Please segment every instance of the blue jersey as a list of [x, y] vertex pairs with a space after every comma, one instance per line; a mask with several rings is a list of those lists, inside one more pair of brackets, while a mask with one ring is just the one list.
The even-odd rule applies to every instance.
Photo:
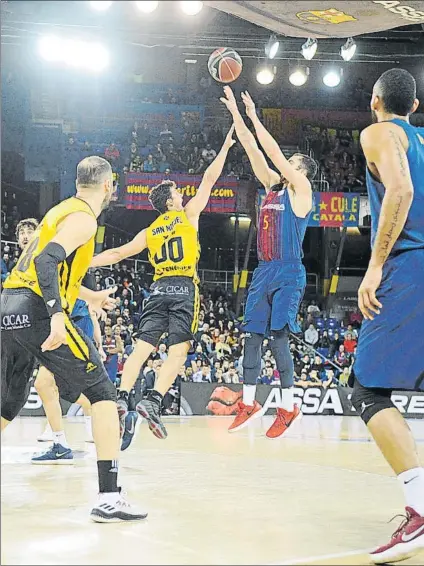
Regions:
[[311, 212], [308, 213], [305, 218], [301, 218], [296, 215], [293, 210], [291, 204], [288, 190], [281, 185], [277, 185], [270, 190], [264, 200], [260, 212], [258, 226], [257, 247], [259, 260], [269, 262], [274, 260], [291, 262], [296, 261], [300, 261], [303, 257], [303, 251], [302, 246]]
[[72, 319], [85, 317], [89, 317], [90, 315], [87, 303], [81, 299], [77, 299], [71, 314]]
[[[401, 127], [405, 132], [408, 138], [409, 144], [407, 155], [414, 191], [413, 199], [404, 228], [398, 238], [393, 247], [390, 255], [395, 255], [400, 252], [424, 248], [424, 128], [418, 128], [411, 125], [403, 120], [395, 119], [391, 121]], [[371, 214], [371, 244], [373, 245], [377, 231], [383, 198], [385, 193], [384, 185], [375, 179], [367, 168], [367, 186], [370, 204]]]

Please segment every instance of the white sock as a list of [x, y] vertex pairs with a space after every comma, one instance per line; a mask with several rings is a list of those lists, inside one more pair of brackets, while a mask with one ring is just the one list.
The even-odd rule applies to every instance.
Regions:
[[419, 467], [408, 470], [398, 475], [398, 479], [401, 484], [402, 485], [406, 502], [406, 505], [412, 508], [423, 517], [424, 515], [424, 467]]
[[66, 448], [69, 448], [64, 431], [60, 431], [56, 432], [53, 431], [53, 441], [55, 444], [59, 444]]
[[293, 387], [289, 387], [291, 388], [285, 388], [281, 390], [281, 408], [291, 413], [294, 409], [294, 404]]
[[92, 431], [91, 416], [85, 416], [84, 418], [85, 426], [87, 434], [92, 435]]
[[52, 430], [49, 422], [47, 420], [46, 428], [45, 426], [44, 434], [47, 434], [52, 433]]
[[244, 384], [243, 387], [243, 403], [248, 406], [253, 406], [254, 404], [256, 393], [256, 385], [248, 385]]

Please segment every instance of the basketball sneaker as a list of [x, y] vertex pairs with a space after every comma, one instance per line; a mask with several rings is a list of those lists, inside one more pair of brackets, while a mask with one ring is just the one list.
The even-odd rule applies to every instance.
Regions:
[[296, 419], [299, 419], [303, 416], [298, 405], [294, 405], [294, 409], [290, 412], [285, 410], [281, 408], [277, 408], [277, 412], [275, 420], [265, 435], [269, 438], [276, 438], [282, 435]]
[[161, 419], [161, 405], [158, 401], [147, 398], [138, 403], [136, 407], [137, 412], [144, 418], [147, 420], [149, 428], [156, 437], [160, 439], [165, 439], [167, 436], [167, 431]]
[[138, 413], [135, 411], [129, 411], [125, 418], [125, 428], [124, 433], [122, 439], [121, 447], [121, 451], [126, 450], [130, 445], [134, 437], [135, 433], [135, 429], [138, 418]]
[[68, 465], [73, 464], [73, 454], [71, 449], [65, 447], [60, 444], [54, 443], [48, 450], [38, 455], [34, 455], [31, 460], [32, 464], [47, 465]]
[[96, 505], [91, 509], [90, 518], [95, 522], [104, 523], [126, 521], [137, 521], [145, 519], [147, 517], [147, 513], [139, 511], [128, 503], [120, 492], [114, 492], [112, 493], [103, 493], [99, 494], [99, 499]]
[[411, 507], [406, 507], [406, 514], [403, 521], [399, 527], [394, 533], [389, 543], [376, 549], [375, 551], [371, 552], [369, 556], [372, 562], [376, 564], [380, 564], [396, 562], [410, 558], [424, 549], [424, 517], [415, 512]]
[[42, 434], [37, 437], [37, 441], [40, 442], [52, 442], [53, 440], [53, 435], [52, 430], [48, 422], [46, 426], [46, 427]]
[[234, 420], [227, 431], [231, 432], [235, 432], [243, 428], [249, 424], [252, 420], [263, 415], [262, 407], [255, 399], [253, 406], [246, 406], [241, 400], [237, 405], [237, 414]]
[[125, 422], [126, 416], [128, 413], [128, 403], [126, 398], [124, 397], [118, 397], [117, 404], [119, 418], [120, 424], [120, 437], [122, 438], [124, 434], [125, 430]]

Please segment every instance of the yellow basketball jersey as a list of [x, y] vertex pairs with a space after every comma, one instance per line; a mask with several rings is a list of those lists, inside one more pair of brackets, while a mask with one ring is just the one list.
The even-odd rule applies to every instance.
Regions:
[[[54, 237], [59, 223], [70, 214], [76, 212], [85, 212], [94, 217], [94, 213], [86, 202], [76, 197], [72, 197], [62, 202], [50, 210], [45, 216], [25, 248], [18, 262], [4, 283], [4, 288], [28, 288], [38, 295], [42, 296], [34, 264], [34, 260]], [[93, 258], [95, 242], [94, 236], [87, 243], [77, 249], [59, 265], [59, 286], [62, 303], [62, 307], [66, 312], [70, 313], [78, 296], [82, 280], [84, 277]], [[74, 226], [77, 231], [78, 226]]]
[[150, 226], [147, 230], [147, 242], [149, 259], [155, 271], [154, 280], [167, 276], [184, 276], [192, 278], [197, 282], [197, 265], [200, 255], [200, 248], [197, 231], [189, 221], [184, 210], [180, 211], [169, 211], [159, 216]]

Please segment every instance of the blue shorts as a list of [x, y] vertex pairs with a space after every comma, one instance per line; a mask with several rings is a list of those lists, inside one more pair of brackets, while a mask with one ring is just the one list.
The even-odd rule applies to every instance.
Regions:
[[260, 262], [258, 267], [254, 272], [248, 295], [244, 318], [243, 331], [264, 334], [268, 331], [278, 331], [288, 325], [291, 332], [298, 333], [302, 331], [296, 321], [297, 315], [306, 285], [306, 273], [303, 264], [299, 262], [291, 263], [279, 261], [271, 262]]
[[93, 322], [91, 318], [91, 316], [85, 316], [74, 321], [73, 319], [74, 324], [81, 330], [82, 330], [85, 335], [93, 341], [94, 339], [94, 327]]
[[365, 320], [362, 325], [358, 343], [356, 361], [354, 367], [355, 376], [363, 387], [374, 388], [398, 389], [424, 391], [424, 336], [423, 332], [424, 312], [424, 249], [403, 252], [397, 256], [388, 259], [383, 268], [383, 277], [381, 285], [376, 294], [383, 306], [380, 313], [371, 321]]

